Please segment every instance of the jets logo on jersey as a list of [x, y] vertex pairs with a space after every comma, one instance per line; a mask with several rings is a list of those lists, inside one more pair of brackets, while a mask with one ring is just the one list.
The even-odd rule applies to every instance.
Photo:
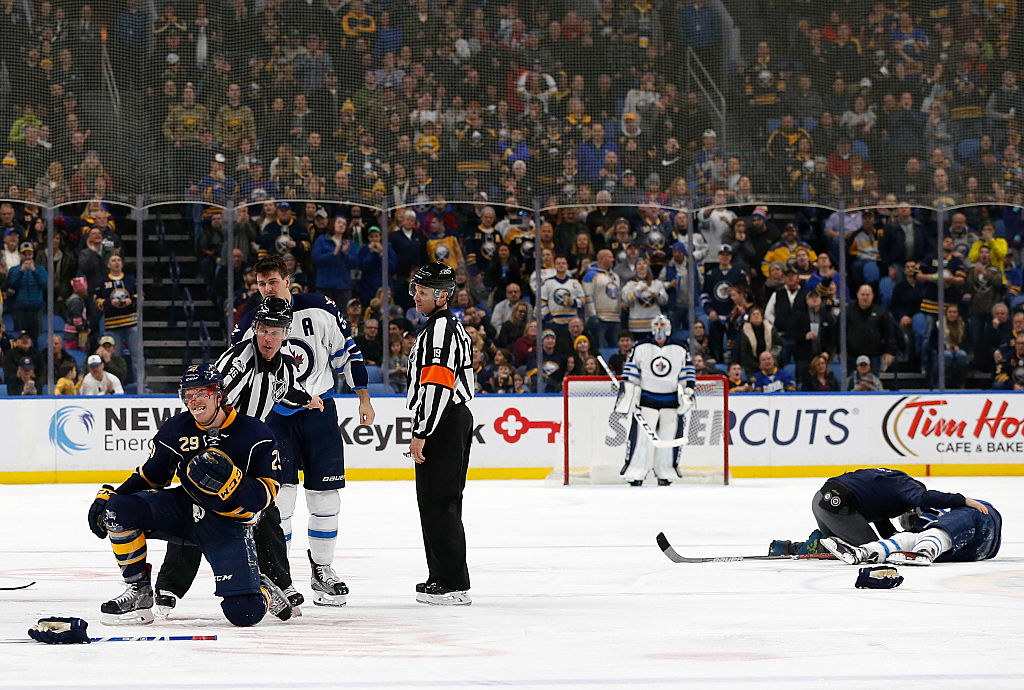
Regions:
[[300, 383], [306, 380], [311, 374], [315, 359], [314, 354], [309, 345], [302, 340], [298, 339], [288, 339], [289, 351], [294, 360], [297, 374], [295, 379]]
[[658, 377], [664, 377], [668, 375], [672, 372], [672, 366], [668, 359], [662, 356], [659, 356], [652, 360], [649, 368], [653, 374]]
[[729, 289], [733, 286], [727, 281], [723, 280], [715, 284], [714, 289], [714, 293], [717, 300], [721, 301], [725, 301], [729, 299]]

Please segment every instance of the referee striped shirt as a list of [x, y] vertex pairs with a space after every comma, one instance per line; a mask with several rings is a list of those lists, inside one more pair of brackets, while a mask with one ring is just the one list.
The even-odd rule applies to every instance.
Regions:
[[418, 438], [426, 438], [432, 434], [451, 406], [465, 403], [472, 399], [475, 389], [475, 379], [473, 369], [473, 345], [461, 322], [456, 319], [447, 308], [431, 315], [426, 326], [418, 335], [410, 352], [409, 383], [406, 406], [413, 412], [413, 435]]
[[275, 404], [279, 403], [292, 408], [300, 408], [309, 403], [311, 398], [296, 381], [296, 366], [292, 357], [280, 350], [270, 362], [259, 353], [254, 337], [234, 344], [217, 359], [215, 366], [224, 378], [224, 392], [227, 403], [240, 412], [264, 421]]

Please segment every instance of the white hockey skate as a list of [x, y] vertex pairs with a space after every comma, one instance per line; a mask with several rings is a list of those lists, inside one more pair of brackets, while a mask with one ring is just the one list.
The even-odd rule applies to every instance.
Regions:
[[318, 565], [313, 559], [311, 551], [307, 550], [312, 572], [311, 579], [312, 596], [314, 605], [342, 607], [347, 603], [346, 596], [349, 592], [347, 585], [338, 577], [331, 565]]
[[461, 590], [450, 590], [443, 587], [437, 583], [420, 583], [416, 585], [416, 600], [417, 602], [435, 606], [445, 606], [472, 605], [472, 600], [467, 591]]
[[897, 551], [888, 555], [885, 560], [887, 563], [895, 565], [921, 566], [929, 566], [933, 563], [934, 558], [930, 553], [923, 551], [914, 552], [904, 551]]
[[862, 547], [854, 546], [837, 537], [824, 537], [820, 539], [820, 544], [824, 547], [837, 558], [845, 563], [852, 565], [875, 562], [874, 554], [872, 554]]
[[102, 604], [101, 609], [101, 623], [105, 625], [127, 625], [148, 624], [154, 621], [153, 607], [154, 603], [154, 594], [150, 581], [126, 583], [126, 589], [121, 595]]

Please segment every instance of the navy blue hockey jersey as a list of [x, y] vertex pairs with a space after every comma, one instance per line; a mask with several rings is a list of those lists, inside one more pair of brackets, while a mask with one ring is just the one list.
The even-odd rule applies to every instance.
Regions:
[[859, 469], [831, 478], [828, 482], [837, 482], [851, 492], [856, 500], [858, 513], [870, 522], [898, 517], [912, 508], [953, 508], [965, 506], [965, 497], [958, 493], [954, 494], [926, 489], [925, 485], [901, 471], [883, 468]]

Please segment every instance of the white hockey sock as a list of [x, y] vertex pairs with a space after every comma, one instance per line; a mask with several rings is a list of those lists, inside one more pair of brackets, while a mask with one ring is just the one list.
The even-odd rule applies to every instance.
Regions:
[[952, 548], [952, 542], [950, 537], [944, 530], [937, 528], [931, 528], [915, 535], [917, 538], [913, 547], [913, 551], [926, 554], [933, 560], [943, 553]]
[[330, 565], [333, 561], [338, 534], [340, 503], [340, 493], [338, 489], [323, 491], [313, 491], [305, 490], [307, 507], [310, 512], [308, 527], [309, 548], [314, 562], [320, 565]]
[[892, 553], [899, 551], [911, 551], [918, 535], [906, 532], [900, 532], [895, 534], [890, 538], [868, 543], [861, 546], [870, 555], [874, 555], [873, 562], [881, 562]]
[[286, 547], [286, 553], [290, 551], [292, 532], [292, 528], [291, 524], [295, 506], [298, 486], [294, 484], [282, 484], [277, 495], [276, 502], [281, 515], [281, 526], [285, 537]]

